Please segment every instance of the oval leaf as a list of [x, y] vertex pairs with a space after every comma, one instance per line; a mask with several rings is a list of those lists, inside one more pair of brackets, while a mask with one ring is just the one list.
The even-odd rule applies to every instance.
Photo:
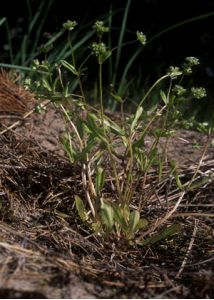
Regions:
[[114, 211], [111, 205], [102, 201], [101, 208], [101, 214], [102, 222], [106, 225], [107, 229], [107, 230], [111, 231], [113, 229], [114, 223]]
[[172, 235], [180, 231], [181, 227], [179, 224], [174, 224], [162, 230], [161, 232], [154, 235], [147, 239], [142, 241], [138, 241], [137, 243], [142, 246], [151, 245]]
[[88, 217], [87, 212], [85, 208], [84, 204], [82, 200], [79, 196], [75, 195], [75, 202], [76, 208], [81, 219], [81, 220], [85, 222], [86, 220], [87, 222]]
[[160, 94], [161, 98], [165, 104], [166, 106], [168, 103], [168, 99], [164, 91], [162, 90], [161, 89]]
[[131, 132], [133, 132], [137, 123], [143, 112], [143, 110], [142, 106], [139, 106], [136, 112], [133, 120], [131, 126]]
[[129, 227], [129, 231], [131, 234], [135, 233], [136, 230], [140, 219], [140, 213], [136, 210], [132, 211], [130, 214]]
[[99, 195], [100, 194], [104, 185], [105, 177], [105, 173], [103, 168], [99, 167], [98, 167], [96, 179], [96, 183], [95, 188], [96, 186], [96, 191]]

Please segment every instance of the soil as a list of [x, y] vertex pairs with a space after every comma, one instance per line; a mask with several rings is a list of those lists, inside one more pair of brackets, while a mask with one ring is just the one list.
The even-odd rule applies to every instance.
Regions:
[[[213, 206], [214, 183], [213, 178], [195, 189], [186, 193], [180, 205], [167, 224], [179, 223], [182, 229], [179, 233], [154, 245], [144, 247], [129, 245], [124, 241], [117, 241], [96, 236], [79, 220], [73, 205], [73, 195], [81, 190], [81, 182], [79, 174], [68, 161], [59, 140], [64, 131], [64, 123], [60, 115], [53, 107], [49, 106], [46, 112], [32, 115], [12, 129], [0, 135], [0, 298], [205, 298], [210, 299], [214, 297], [214, 287]], [[190, 179], [202, 154], [207, 137], [197, 132], [178, 130], [170, 142], [168, 148], [169, 159], [176, 159], [180, 166], [184, 183]], [[150, 198], [150, 202], [142, 214], [149, 220], [154, 220], [173, 208], [180, 194], [173, 179], [157, 187], [157, 191]], [[205, 176], [214, 170], [214, 149], [210, 144], [200, 168], [200, 175]], [[158, 176], [154, 172], [148, 175], [149, 181], [144, 191], [138, 186], [137, 194], [150, 193]], [[148, 147], [152, 142], [152, 138], [148, 137], [146, 143]]]

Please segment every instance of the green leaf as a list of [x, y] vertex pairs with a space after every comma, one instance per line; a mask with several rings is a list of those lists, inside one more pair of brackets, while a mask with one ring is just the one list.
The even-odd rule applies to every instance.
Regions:
[[119, 126], [113, 121], [112, 120], [110, 121], [106, 119], [104, 119], [104, 124], [109, 127], [112, 131], [114, 133], [118, 135], [123, 136], [125, 134], [123, 128], [122, 130], [120, 126]]
[[86, 145], [82, 151], [83, 152], [79, 152], [78, 155], [78, 157], [77, 158], [79, 162], [86, 162], [87, 158], [86, 158], [88, 153], [89, 154], [90, 154], [92, 150], [93, 149], [94, 149], [97, 143], [96, 144], [96, 139], [92, 138], [93, 139], [88, 140]]
[[101, 207], [101, 215], [102, 221], [106, 226], [107, 230], [110, 231], [113, 229], [114, 223], [114, 211], [111, 205], [103, 201], [102, 200]]
[[76, 208], [80, 217], [83, 222], [87, 221], [88, 217], [87, 212], [85, 208], [84, 204], [82, 200], [79, 196], [75, 195], [75, 202]]
[[137, 228], [138, 229], [146, 229], [144, 228], [148, 227], [149, 222], [148, 221], [147, 219], [143, 218], [141, 218], [138, 223]]
[[142, 106], [139, 106], [136, 112], [133, 120], [131, 126], [131, 132], [133, 132], [137, 123], [143, 112], [143, 110]]
[[81, 138], [82, 140], [84, 136], [84, 121], [80, 118], [78, 118], [75, 125], [76, 125], [76, 127]]
[[54, 214], [62, 218], [66, 218], [64, 219], [69, 218], [70, 218], [70, 215], [67, 214], [56, 209], [54, 210]]
[[123, 212], [121, 206], [115, 205], [113, 206], [114, 212], [114, 218], [115, 220], [120, 226], [124, 232], [126, 231], [128, 227], [123, 215]]
[[167, 97], [164, 91], [162, 90], [161, 89], [160, 94], [161, 98], [165, 104], [166, 106], [168, 103], [169, 102]]
[[130, 218], [130, 210], [129, 205], [125, 204], [122, 208], [122, 213], [124, 218], [127, 223], [128, 223], [128, 222]]
[[71, 163], [74, 163], [76, 161], [77, 155], [77, 151], [73, 148], [72, 143], [71, 136], [68, 132], [67, 136], [63, 137], [62, 139], [62, 143], [64, 147], [64, 149]]
[[181, 226], [178, 224], [174, 224], [164, 229], [159, 233], [154, 235], [147, 239], [142, 241], [137, 241], [137, 244], [141, 245], [139, 246], [144, 246], [149, 245], [149, 246], [172, 235], [179, 232], [181, 230]]
[[52, 89], [48, 81], [44, 78], [42, 80], [43, 87], [50, 92], [52, 91]]
[[0, 19], [0, 26], [7, 20], [4, 16], [3, 18]]
[[92, 225], [91, 226], [94, 232], [98, 233], [102, 231], [102, 227], [100, 222], [99, 221], [97, 222], [92, 223]]
[[121, 104], [123, 103], [123, 101], [122, 97], [114, 93], [110, 93], [110, 94], [115, 101]]
[[97, 171], [96, 182], [95, 181], [96, 185], [95, 183], [96, 192], [99, 194], [100, 194], [102, 189], [104, 185], [105, 179], [105, 173], [103, 168], [99, 167], [98, 167]]
[[135, 232], [137, 229], [138, 224], [140, 219], [140, 215], [139, 211], [135, 210], [130, 213], [129, 227], [129, 231], [131, 234], [135, 233]]
[[103, 128], [100, 127], [99, 121], [95, 115], [89, 113], [88, 116], [86, 123], [85, 121], [85, 126], [89, 131], [91, 133], [100, 140], [102, 140], [105, 144], [108, 143], [108, 142], [105, 136]]
[[171, 172], [175, 177], [176, 183], [178, 187], [178, 188], [182, 190], [184, 187], [181, 182], [179, 177], [178, 168], [176, 162], [177, 161], [172, 160], [174, 161], [170, 161], [170, 164], [172, 168]]
[[66, 68], [70, 71], [76, 76], [79, 76], [79, 74], [75, 67], [67, 62], [68, 61], [62, 60], [59, 62]]

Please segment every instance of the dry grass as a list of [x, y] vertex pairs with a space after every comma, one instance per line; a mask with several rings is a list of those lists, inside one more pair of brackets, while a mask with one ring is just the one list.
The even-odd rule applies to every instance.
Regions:
[[21, 116], [29, 110], [32, 105], [35, 101], [34, 97], [31, 93], [27, 91], [21, 86], [17, 84], [17, 77], [16, 79], [9, 73], [4, 72], [6, 71], [1, 71], [0, 76], [0, 113], [2, 118], [6, 116], [8, 119], [8, 115], [16, 115]]

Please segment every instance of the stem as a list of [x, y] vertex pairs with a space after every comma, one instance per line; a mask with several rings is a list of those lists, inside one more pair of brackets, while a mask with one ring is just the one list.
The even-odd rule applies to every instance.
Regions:
[[160, 78], [155, 82], [144, 96], [138, 105], [138, 109], [141, 105], [142, 107], [142, 105], [148, 96], [151, 92], [160, 82], [166, 78], [167, 78], [170, 76], [167, 74], [165, 75]]
[[132, 144], [130, 138], [128, 141], [129, 153], [130, 157], [128, 162], [126, 168], [125, 172], [127, 173], [128, 171], [126, 183], [125, 185], [124, 200], [125, 203], [128, 203], [130, 199], [132, 194], [133, 184], [133, 175], [132, 177], [133, 169], [133, 165], [134, 161], [133, 150]]
[[99, 83], [100, 99], [101, 114], [101, 118], [102, 126], [105, 134], [104, 119], [104, 113], [103, 98], [103, 93], [102, 78], [102, 63], [99, 63]]
[[[92, 199], [93, 198], [96, 197], [96, 193], [91, 176], [90, 168], [88, 166], [88, 156], [87, 159], [86, 163], [82, 163], [82, 171], [81, 173], [84, 190], [85, 190], [86, 198], [90, 207], [93, 216], [96, 220], [96, 212], [94, 202]], [[80, 136], [76, 127], [69, 116], [67, 112], [62, 104], [60, 104], [60, 106], [69, 123], [73, 129], [77, 137], [79, 143], [80, 151], [83, 151], [84, 147], [84, 144]], [[88, 183], [90, 184], [87, 184], [87, 177], [88, 179]], [[92, 198], [91, 197], [90, 195], [92, 195]], [[89, 185], [89, 189], [88, 187]]]
[[[106, 131], [104, 123], [104, 111], [103, 98], [103, 94], [102, 77], [102, 63], [99, 63], [99, 86], [100, 98], [101, 116], [101, 123], [103, 128], [104, 134], [107, 138], [108, 137]], [[118, 178], [118, 176], [115, 161], [113, 156], [111, 147], [109, 143], [107, 145], [108, 154], [109, 153], [112, 166], [115, 180], [116, 184], [117, 192], [121, 203], [122, 199], [122, 195]]]
[[71, 49], [72, 63], [75, 69], [76, 69], [76, 65], [74, 53], [72, 42], [71, 35], [70, 31], [68, 34], [68, 43]]
[[120, 203], [124, 202], [123, 201], [123, 197], [121, 196], [123, 196], [121, 192], [120, 184], [119, 182], [118, 175], [116, 167], [115, 160], [113, 156], [111, 147], [108, 143], [107, 148], [108, 152], [110, 156], [111, 163], [113, 170], [113, 172], [116, 184], [117, 193], [119, 197]]
[[[68, 38], [68, 42], [71, 49], [72, 63], [75, 69], [76, 69], [76, 62], [74, 52], [73, 46], [72, 43], [71, 34], [69, 31]], [[84, 104], [86, 102], [85, 97], [85, 95], [81, 79], [80, 73], [79, 71], [77, 76], [80, 89], [80, 90]]]

